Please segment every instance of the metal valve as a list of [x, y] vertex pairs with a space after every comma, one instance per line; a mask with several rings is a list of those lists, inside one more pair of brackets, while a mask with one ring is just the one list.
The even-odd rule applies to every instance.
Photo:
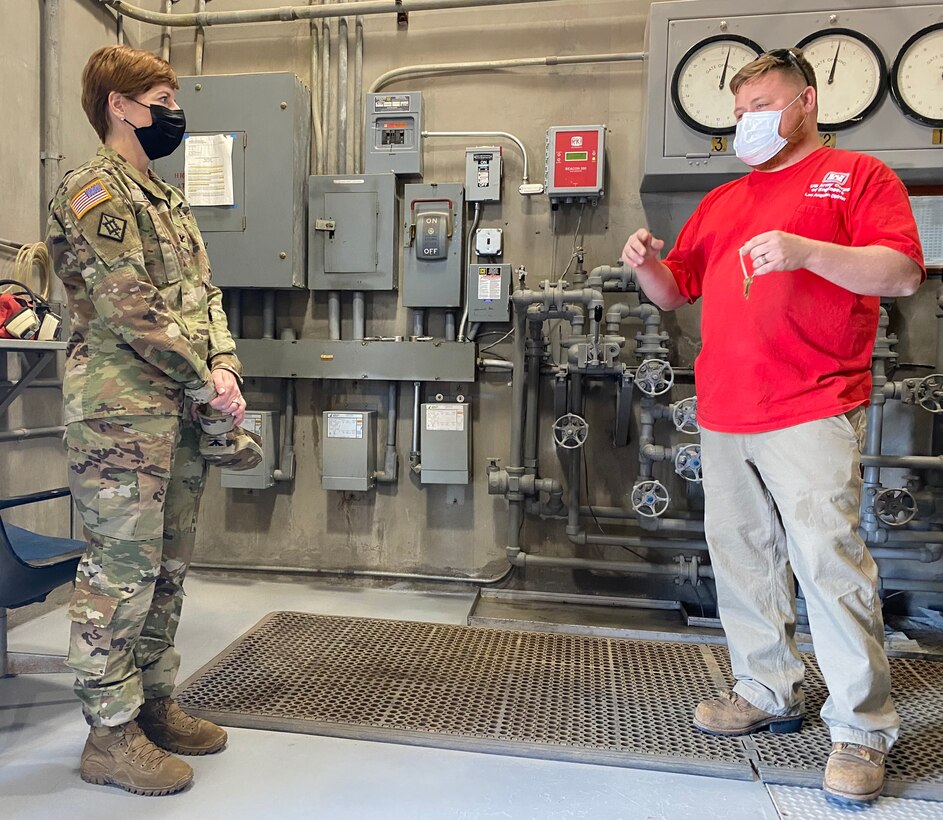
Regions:
[[556, 445], [565, 449], [578, 449], [584, 445], [588, 435], [589, 426], [587, 421], [577, 414], [566, 414], [557, 419], [553, 426], [553, 434]]
[[696, 413], [697, 399], [695, 395], [671, 405], [671, 417], [677, 431], [690, 435], [696, 435], [700, 433], [700, 429]]
[[907, 490], [903, 488], [890, 488], [883, 490], [876, 494], [873, 505], [875, 514], [883, 524], [893, 527], [901, 527], [913, 520], [917, 512], [917, 502], [913, 495]]
[[674, 374], [669, 362], [659, 359], [647, 359], [638, 366], [635, 376], [635, 383], [642, 392], [649, 396], [657, 396], [666, 393], [674, 385]]
[[665, 513], [670, 503], [670, 496], [666, 487], [660, 482], [656, 480], [646, 480], [638, 483], [633, 487], [631, 498], [632, 508], [638, 515], [647, 518], [657, 518]]
[[688, 444], [679, 448], [675, 458], [675, 472], [684, 479], [689, 482], [700, 483], [703, 478], [701, 454], [701, 444]]
[[919, 381], [914, 390], [914, 397], [919, 406], [932, 413], [936, 414], [943, 413], [943, 374], [932, 374]]

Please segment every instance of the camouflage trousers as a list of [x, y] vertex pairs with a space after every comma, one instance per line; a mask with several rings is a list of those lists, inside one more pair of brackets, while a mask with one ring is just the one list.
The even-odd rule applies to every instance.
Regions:
[[88, 549], [79, 564], [68, 617], [72, 622], [68, 664], [76, 673], [75, 688], [90, 726], [116, 726], [133, 719], [144, 699], [171, 695], [180, 659], [174, 644], [184, 594], [183, 585], [194, 547], [197, 512], [205, 481], [205, 463], [198, 451], [199, 431], [191, 421], [168, 416], [120, 417], [73, 422], [66, 427], [70, 490], [83, 520]]

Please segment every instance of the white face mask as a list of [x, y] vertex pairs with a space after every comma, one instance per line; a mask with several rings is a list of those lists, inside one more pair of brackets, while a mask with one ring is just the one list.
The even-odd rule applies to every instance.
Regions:
[[736, 156], [749, 166], [758, 166], [775, 157], [787, 143], [787, 138], [780, 136], [779, 128], [783, 112], [803, 95], [801, 93], [782, 110], [755, 112], [745, 112], [737, 123], [734, 141], [734, 149]]

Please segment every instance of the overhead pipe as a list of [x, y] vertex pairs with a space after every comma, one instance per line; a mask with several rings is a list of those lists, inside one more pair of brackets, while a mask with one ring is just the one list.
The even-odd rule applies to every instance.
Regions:
[[[203, 26], [198, 26], [196, 30], [195, 39], [195, 58], [196, 76], [202, 75], [203, 71], [204, 52], [205, 40], [205, 30]], [[204, 13], [206, 8], [206, 0], [199, 0], [198, 8], [200, 13]]]
[[527, 151], [522, 141], [511, 133], [503, 131], [423, 131], [422, 136], [427, 138], [476, 137], [500, 138], [508, 140], [515, 144], [521, 153], [523, 162], [522, 182], [518, 192], [522, 195], [542, 194], [544, 190], [543, 183], [529, 185], [529, 165]]
[[[42, 40], [42, 115], [43, 125], [40, 157], [42, 165], [41, 203], [45, 204], [52, 199], [61, 179], [60, 163], [64, 158], [61, 153], [61, 137], [62, 133], [60, 103], [62, 98], [61, 87], [61, 36], [62, 24], [59, 0], [44, 0], [41, 36]], [[40, 233], [45, 229], [46, 214], [43, 210], [40, 215]]]
[[347, 126], [348, 116], [349, 70], [349, 53], [350, 43], [348, 17], [341, 17], [338, 22], [338, 62], [337, 95], [338, 104], [337, 113], [337, 172], [342, 175], [347, 173], [348, 141], [348, 130]]
[[[161, 32], [160, 43], [161, 41], [161, 49], [160, 56], [164, 61], [169, 63], [170, 59], [171, 45], [171, 23], [165, 22]], [[163, 5], [163, 13], [164, 17], [168, 18], [172, 17], [172, 4], [173, 0], [164, 0]], [[129, 16], [133, 19], [138, 19], [131, 15], [119, 9], [118, 13]]]
[[[325, 149], [324, 142], [324, 133], [321, 110], [321, 99], [322, 95], [320, 63], [321, 59], [321, 37], [319, 24], [313, 18], [309, 25], [311, 42], [310, 77], [311, 97], [311, 121], [315, 139], [314, 152], [312, 159], [312, 173], [321, 174], [320, 158]], [[318, 0], [309, 0], [309, 3], [314, 4]]]
[[141, 22], [172, 27], [186, 28], [205, 26], [273, 22], [285, 22], [356, 15], [393, 14], [455, 9], [471, 9], [483, 7], [552, 2], [555, 0], [394, 0], [372, 0], [339, 3], [330, 8], [322, 6], [291, 6], [266, 9], [189, 13], [172, 15], [166, 12], [153, 12], [133, 5], [123, 0], [99, 0], [100, 4], [113, 8], [118, 12]]
[[363, 173], [364, 108], [363, 85], [364, 35], [363, 19], [359, 14], [355, 20], [355, 56], [354, 79], [354, 91], [353, 166], [355, 173]]
[[387, 72], [379, 76], [369, 87], [369, 93], [375, 93], [390, 83], [408, 77], [439, 73], [490, 71], [537, 66], [555, 66], [606, 63], [633, 62], [643, 62], [648, 55], [644, 52], [612, 53], [584, 55], [550, 56], [534, 58], [432, 64], [404, 66]]
[[[326, 137], [330, 132], [330, 124], [331, 102], [333, 94], [330, 72], [331, 63], [332, 41], [330, 22], [327, 18], [321, 21], [322, 66], [321, 75], [321, 107], [322, 133], [324, 137], [323, 147], [319, 160], [319, 171], [322, 175], [330, 173], [330, 140]], [[330, 0], [323, 0], [324, 5]]]

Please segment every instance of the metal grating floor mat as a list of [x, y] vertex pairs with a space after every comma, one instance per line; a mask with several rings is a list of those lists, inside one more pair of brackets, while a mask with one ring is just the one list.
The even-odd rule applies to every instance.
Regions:
[[[175, 696], [187, 710], [227, 726], [266, 729], [512, 755], [749, 779], [757, 772], [768, 783], [818, 787], [831, 742], [817, 714], [827, 694], [814, 656], [805, 655], [807, 719], [800, 734], [780, 736], [763, 733], [743, 738], [712, 737], [693, 730], [690, 719], [697, 702], [733, 684], [726, 647], [410, 622], [273, 612], [187, 680]], [[943, 800], [943, 663], [897, 659], [891, 661], [895, 700], [903, 722], [901, 738], [889, 759], [887, 795]]]
[[476, 751], [750, 779], [755, 775], [737, 739], [709, 737], [692, 729], [690, 719], [696, 702], [717, 692], [717, 675], [705, 646], [606, 639], [572, 635], [518, 632], [472, 627], [279, 612], [271, 614], [184, 683], [175, 697], [190, 712], [228, 726], [257, 728]]
[[[890, 663], [892, 682], [892, 695], [903, 724], [900, 737], [887, 761], [887, 784], [884, 794], [916, 798], [943, 800], [943, 663], [908, 659], [892, 659]], [[803, 786], [820, 786], [823, 768], [831, 747], [827, 728], [818, 715], [828, 695], [823, 676], [813, 655], [803, 654], [806, 670], [804, 686], [806, 717], [802, 731], [797, 735], [756, 734], [744, 739], [745, 745], [756, 747], [757, 769], [764, 782]], [[712, 646], [711, 651], [729, 687], [734, 682], [725, 647]]]

